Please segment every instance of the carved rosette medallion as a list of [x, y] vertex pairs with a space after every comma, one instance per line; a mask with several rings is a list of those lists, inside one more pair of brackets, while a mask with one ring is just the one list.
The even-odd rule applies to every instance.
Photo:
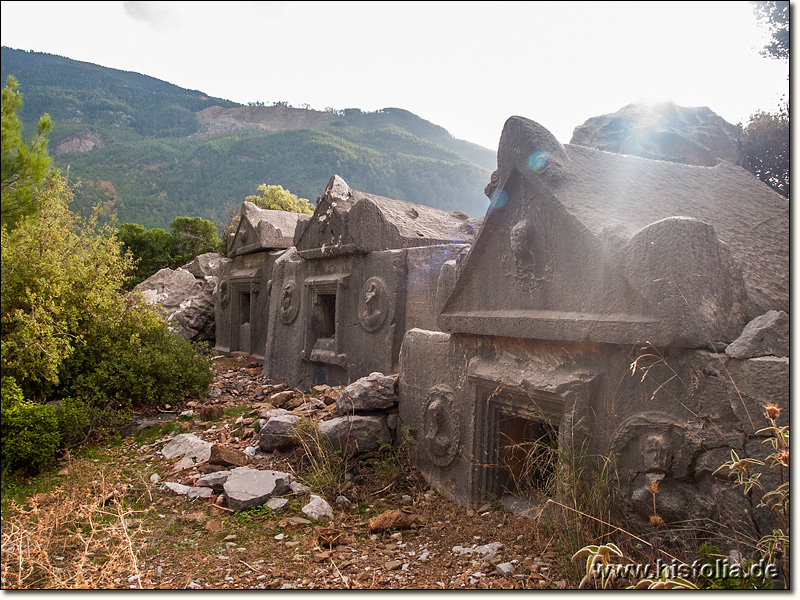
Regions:
[[299, 311], [300, 299], [296, 288], [296, 284], [293, 280], [284, 284], [281, 290], [281, 294], [279, 312], [279, 319], [285, 324], [291, 324], [296, 318]]
[[454, 403], [454, 393], [448, 386], [438, 385], [432, 388], [427, 396], [424, 416], [423, 435], [423, 441], [432, 462], [439, 467], [446, 467], [453, 463], [458, 453], [460, 441], [460, 430], [458, 417], [453, 407]]
[[363, 284], [359, 294], [358, 314], [359, 322], [365, 331], [372, 332], [376, 331], [382, 327], [387, 318], [389, 303], [389, 298], [386, 285], [380, 277], [372, 277]]

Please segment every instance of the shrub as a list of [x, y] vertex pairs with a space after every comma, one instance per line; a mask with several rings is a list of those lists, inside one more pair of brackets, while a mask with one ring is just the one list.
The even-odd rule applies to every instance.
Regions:
[[178, 402], [186, 395], [201, 396], [213, 379], [207, 358], [198, 352], [192, 345], [170, 331], [166, 322], [147, 305], [139, 295], [130, 295], [125, 301], [119, 312], [96, 321], [93, 329], [85, 335], [86, 343], [75, 349], [62, 365], [61, 382], [56, 392], [59, 397], [77, 397], [87, 400], [92, 406], [123, 413], [131, 408]]
[[49, 466], [52, 462], [61, 440], [54, 406], [37, 404], [24, 398], [22, 391], [13, 378], [2, 377], [2, 403], [1, 452], [3, 472], [20, 470], [33, 473]]
[[[122, 253], [113, 226], [98, 227], [96, 219], [81, 220], [67, 208], [72, 194], [64, 179], [55, 173], [38, 197], [38, 218], [24, 218], [13, 232], [2, 229], [2, 375], [14, 383], [6, 394], [12, 415], [3, 410], [4, 467], [37, 470], [51, 463], [56, 449], [81, 443], [90, 435], [120, 424], [131, 408], [179, 401], [185, 394], [201, 395], [213, 379], [208, 359], [171, 331], [165, 321], [138, 295], [122, 295], [125, 273], [132, 265], [129, 255]], [[58, 407], [46, 405], [46, 401], [61, 400]]]

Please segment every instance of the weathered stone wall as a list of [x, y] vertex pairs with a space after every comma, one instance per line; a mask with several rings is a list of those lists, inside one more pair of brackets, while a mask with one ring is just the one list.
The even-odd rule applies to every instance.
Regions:
[[242, 352], [263, 358], [269, 322], [268, 317], [268, 310], [270, 298], [270, 281], [274, 264], [284, 251], [271, 251], [237, 256], [225, 266], [225, 273], [220, 278], [214, 291], [217, 328], [215, 350], [222, 352]]
[[437, 280], [442, 264], [454, 254], [465, 249], [465, 245], [453, 244], [338, 256], [305, 260], [292, 251], [276, 263], [272, 276], [273, 297], [269, 315], [272, 331], [267, 337], [264, 370], [266, 376], [300, 387], [320, 384], [337, 385], [347, 384], [372, 372], [397, 373], [400, 347], [405, 331], [414, 326], [435, 326], [437, 315]]
[[[401, 425], [410, 427], [415, 441], [410, 447], [414, 464], [437, 490], [462, 505], [474, 505], [509, 494], [526, 495], [514, 485], [513, 462], [503, 463], [503, 447], [532, 440], [513, 439], [506, 427], [516, 420], [548, 424], [557, 430], [559, 464], [553, 464], [554, 472], [562, 472], [570, 454], [591, 464], [592, 456], [608, 457], [618, 476], [620, 505], [633, 527], [645, 527], [652, 512], [651, 481], [659, 481], [658, 512], [668, 523], [690, 518], [718, 519], [721, 512], [737, 520], [745, 518], [744, 508], [751, 508], [739, 490], [711, 474], [730, 457], [731, 447], [740, 455], [763, 459], [768, 451], [755, 431], [766, 425], [763, 408], [767, 403], [782, 407], [786, 424], [789, 405], [789, 358], [769, 356], [740, 360], [703, 350], [659, 350], [645, 346], [626, 347], [589, 343], [568, 343], [458, 335], [414, 329], [407, 333], [402, 347], [399, 388]], [[630, 367], [638, 358], [634, 374]]]
[[711, 168], [667, 163], [561, 144], [539, 124], [514, 116], [506, 124], [498, 150], [498, 168], [486, 190], [493, 204], [470, 251], [444, 263], [437, 284], [438, 328], [408, 330], [400, 352], [400, 419], [415, 433], [411, 459], [431, 484], [454, 501], [468, 505], [506, 496], [533, 497], [582, 483], [570, 476], [568, 465], [586, 469], [601, 463], [611, 467], [608, 493], [615, 496], [631, 527], [646, 526], [653, 513], [651, 484], [658, 481], [657, 513], [669, 523], [693, 519], [721, 519], [744, 528], [749, 500], [726, 479], [712, 474], [735, 451], [741, 456], [763, 459], [768, 450], [757, 431], [765, 426], [764, 405], [789, 409], [789, 405], [788, 310], [788, 203], [742, 169], [724, 162]]

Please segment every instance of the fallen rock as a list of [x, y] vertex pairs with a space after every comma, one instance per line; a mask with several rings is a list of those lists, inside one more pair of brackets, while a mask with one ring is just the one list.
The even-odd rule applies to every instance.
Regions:
[[243, 452], [233, 448], [219, 444], [214, 444], [211, 448], [210, 456], [208, 462], [213, 464], [217, 464], [225, 466], [239, 467], [248, 464], [249, 458]]
[[225, 466], [217, 464], [204, 463], [198, 466], [197, 471], [202, 474], [208, 474], [227, 470]]
[[288, 517], [290, 518], [283, 519], [279, 522], [279, 526], [283, 529], [294, 527], [307, 526], [313, 524], [310, 520], [300, 517]]
[[383, 444], [390, 444], [391, 436], [387, 426], [385, 416], [373, 416], [351, 415], [336, 418], [318, 423], [318, 432], [329, 439], [335, 448], [348, 454], [359, 451], [369, 451], [378, 449]]
[[514, 575], [514, 567], [512, 563], [507, 562], [501, 563], [496, 566], [496, 571], [502, 576], [506, 577], [510, 577]]
[[239, 511], [253, 508], [265, 503], [269, 498], [283, 494], [288, 491], [291, 477], [288, 473], [268, 470], [258, 470], [247, 467], [237, 467], [231, 471], [223, 487], [229, 508], [235, 511]]
[[298, 482], [293, 480], [290, 484], [290, 490], [294, 495], [299, 496], [307, 495], [311, 493], [311, 488]]
[[452, 549], [453, 553], [463, 555], [467, 555], [476, 554], [482, 561], [490, 561], [496, 557], [499, 551], [503, 548], [503, 544], [499, 542], [494, 542], [480, 546], [474, 545], [472, 547], [454, 546]]
[[302, 512], [314, 520], [319, 521], [328, 521], [334, 518], [333, 512], [330, 506], [321, 496], [311, 494], [310, 501], [302, 508]]
[[352, 503], [346, 496], [342, 495], [338, 495], [335, 499], [335, 504], [341, 508], [346, 509], [350, 507]]
[[350, 415], [356, 413], [377, 411], [389, 408], [397, 404], [398, 396], [396, 389], [397, 381], [397, 376], [386, 376], [378, 372], [374, 372], [366, 377], [361, 378], [345, 387], [340, 393], [336, 401], [337, 409], [340, 415]]
[[288, 503], [288, 499], [284, 498], [271, 498], [266, 502], [266, 506], [273, 511], [277, 511], [284, 507]]
[[279, 449], [284, 449], [289, 448], [299, 443], [296, 430], [296, 426], [300, 422], [301, 417], [287, 413], [273, 416], [268, 420], [260, 430], [258, 443], [261, 450], [268, 452]]
[[368, 520], [368, 527], [371, 532], [383, 532], [391, 529], [395, 530], [408, 529], [415, 527], [422, 524], [421, 516], [408, 514], [400, 510], [387, 510], [379, 515]]
[[268, 402], [274, 406], [280, 407], [289, 400], [293, 398], [296, 393], [292, 390], [287, 390], [270, 395]]
[[790, 338], [789, 315], [783, 311], [771, 310], [747, 323], [738, 338], [726, 348], [725, 353], [732, 358], [743, 359], [772, 355], [779, 357], [789, 356]]
[[180, 457], [184, 458], [187, 457], [196, 459], [196, 462], [207, 462], [210, 457], [212, 443], [203, 440], [193, 434], [179, 434], [161, 450], [162, 455], [167, 459], [171, 459]]
[[196, 256], [192, 261], [181, 268], [192, 274], [195, 278], [200, 279], [211, 276], [218, 276], [222, 265], [231, 261], [219, 253], [207, 253]]
[[201, 408], [199, 412], [200, 418], [205, 421], [209, 421], [221, 417], [223, 413], [223, 407], [216, 405], [206, 405]]
[[204, 524], [204, 528], [209, 532], [216, 533], [220, 531], [222, 526], [220, 522], [215, 520], [209, 520]]
[[214, 492], [209, 488], [201, 487], [201, 488], [183, 485], [178, 483], [166, 482], [161, 485], [161, 490], [165, 492], [168, 491], [178, 495], [185, 495], [192, 499], [201, 498], [210, 498]]
[[220, 265], [231, 260], [216, 254], [216, 259], [206, 261], [202, 267], [198, 266], [198, 259], [186, 266], [201, 274], [205, 268], [210, 274], [197, 277], [187, 268], [169, 269], [162, 269], [143, 282], [137, 285], [134, 289], [142, 293], [150, 304], [160, 306], [169, 325], [170, 329], [188, 341], [213, 341], [215, 336], [214, 290], [216, 286]]
[[194, 485], [198, 487], [221, 488], [227, 480], [231, 472], [226, 470], [224, 471], [219, 471], [201, 476], [201, 477], [196, 480]]
[[324, 562], [330, 560], [332, 556], [332, 551], [324, 551], [322, 552], [314, 553], [313, 561], [317, 563]]

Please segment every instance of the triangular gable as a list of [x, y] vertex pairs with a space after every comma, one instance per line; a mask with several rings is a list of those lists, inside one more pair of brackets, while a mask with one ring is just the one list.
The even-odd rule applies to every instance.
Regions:
[[260, 209], [255, 204], [246, 201], [242, 205], [239, 222], [230, 244], [228, 253], [231, 257], [266, 250], [285, 249], [291, 247], [298, 223], [308, 219], [309, 215], [276, 210]]
[[695, 347], [734, 338], [748, 320], [750, 309], [740, 271], [725, 245], [719, 241], [712, 226], [696, 219], [674, 216], [651, 223], [626, 238], [622, 245], [581, 221], [569, 204], [568, 194], [578, 179], [591, 181], [592, 173], [578, 172], [564, 149], [547, 130], [527, 119], [513, 117], [506, 123], [498, 152], [498, 167], [487, 190], [491, 203], [483, 228], [462, 266], [456, 285], [438, 319], [443, 331], [525, 338], [625, 343], [649, 341], [656, 344]]
[[446, 331], [525, 338], [605, 341], [638, 340], [657, 323], [655, 317], [647, 314], [646, 303], [606, 259], [604, 250], [593, 236], [562, 208], [545, 184], [514, 169], [498, 189], [479, 236], [465, 261], [456, 285], [439, 318], [439, 325]]
[[480, 220], [469, 218], [465, 213], [449, 212], [429, 207], [352, 190], [340, 176], [334, 175], [330, 180], [323, 195], [319, 197], [315, 212], [307, 226], [299, 228], [295, 236], [295, 244], [301, 257], [308, 259], [354, 254], [362, 254], [385, 250], [455, 243], [459, 244], [468, 243], [474, 239]]

